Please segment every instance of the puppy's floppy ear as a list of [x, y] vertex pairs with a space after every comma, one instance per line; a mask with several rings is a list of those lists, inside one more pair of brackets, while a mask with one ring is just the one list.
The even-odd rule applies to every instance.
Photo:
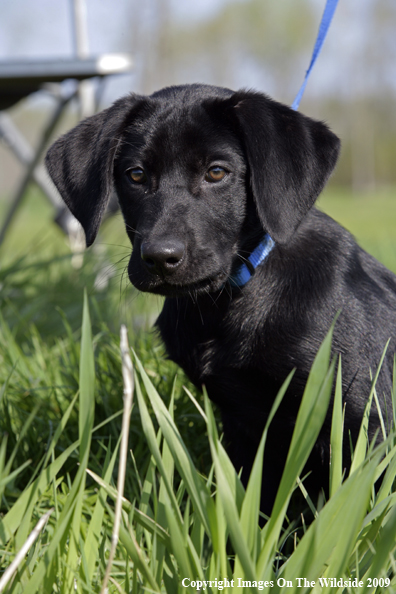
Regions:
[[72, 213], [84, 228], [87, 246], [92, 244], [97, 234], [101, 219], [105, 211], [111, 195], [113, 183], [113, 165], [116, 152], [126, 122], [130, 120], [133, 109], [143, 98], [134, 95], [130, 95], [117, 101], [109, 108], [84, 120], [77, 126], [59, 139], [50, 147], [45, 160], [48, 171], [60, 194]]
[[239, 124], [239, 134], [244, 145], [250, 169], [251, 185], [259, 216], [263, 226], [277, 243], [286, 243], [290, 238], [319, 195], [336, 163], [339, 151], [340, 142], [336, 135], [332, 133], [324, 123], [313, 120], [259, 93], [239, 91], [231, 97], [234, 113]]

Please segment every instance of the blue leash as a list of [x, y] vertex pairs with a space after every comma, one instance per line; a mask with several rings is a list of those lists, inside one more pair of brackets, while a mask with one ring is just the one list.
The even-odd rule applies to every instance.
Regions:
[[[251, 278], [257, 266], [263, 262], [275, 246], [275, 242], [267, 232], [263, 239], [249, 257], [247, 264], [243, 263], [238, 269], [236, 273], [230, 277], [229, 281], [232, 287], [243, 287]], [[334, 14], [338, 0], [327, 0], [318, 33], [310, 64], [305, 76], [303, 83], [292, 105], [292, 109], [297, 110], [305, 89], [307, 82], [317, 58], [321, 50]]]
[[323, 14], [319, 29], [311, 60], [310, 64], [301, 87], [292, 105], [292, 109], [297, 110], [304, 92], [307, 82], [317, 58], [321, 50], [338, 3], [338, 0], [327, 0], [327, 2]]

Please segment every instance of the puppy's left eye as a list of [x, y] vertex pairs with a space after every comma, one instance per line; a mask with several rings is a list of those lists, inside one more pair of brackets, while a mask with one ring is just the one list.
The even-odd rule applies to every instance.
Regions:
[[227, 172], [223, 167], [217, 166], [212, 166], [207, 172], [205, 176], [205, 180], [212, 183], [218, 182], [220, 181], [226, 176]]

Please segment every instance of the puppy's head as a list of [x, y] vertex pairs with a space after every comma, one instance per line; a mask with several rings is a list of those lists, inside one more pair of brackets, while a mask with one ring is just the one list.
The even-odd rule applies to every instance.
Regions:
[[339, 146], [338, 138], [323, 124], [310, 119], [258, 93], [228, 90], [204, 85], [191, 85], [164, 89], [148, 97], [134, 95], [121, 99], [108, 109], [86, 120], [55, 143], [49, 150], [46, 161], [49, 172], [64, 200], [84, 228], [88, 246], [93, 242], [112, 191], [116, 190], [133, 250], [129, 267], [129, 278], [138, 289], [167, 295], [178, 295], [196, 291], [216, 291], [222, 287], [242, 258], [246, 258], [267, 231], [277, 243], [287, 244], [321, 191], [336, 162]]

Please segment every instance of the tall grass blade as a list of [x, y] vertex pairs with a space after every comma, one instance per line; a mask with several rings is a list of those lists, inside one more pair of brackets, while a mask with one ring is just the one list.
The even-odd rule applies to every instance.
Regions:
[[[39, 496], [39, 492], [36, 492], [35, 496], [32, 497], [29, 505], [26, 509], [21, 523], [17, 531], [15, 546], [19, 550], [26, 539], [30, 529], [31, 520], [32, 514], [37, 502], [36, 496]], [[23, 436], [28, 431], [27, 425], [30, 425], [33, 421], [36, 415], [40, 405], [38, 404], [32, 412], [21, 433], [18, 443], [20, 443]], [[74, 400], [66, 412], [61, 421], [60, 426], [64, 427], [68, 419]], [[52, 452], [55, 446], [57, 438], [60, 434], [59, 427], [58, 427], [49, 449]], [[48, 451], [44, 463], [44, 467], [49, 458], [49, 453]], [[17, 446], [14, 450], [13, 455], [16, 454]], [[10, 459], [14, 459], [12, 455]]]
[[180, 525], [177, 521], [170, 507], [166, 506], [165, 509], [168, 522], [173, 555], [174, 554], [178, 564], [179, 575], [194, 580], [197, 576], [192, 569], [188, 553], [188, 547], [186, 539], [181, 530]]
[[80, 555], [79, 548], [83, 506], [85, 495], [85, 486], [86, 470], [88, 463], [94, 419], [95, 403], [95, 370], [91, 326], [87, 294], [85, 290], [84, 296], [79, 377], [79, 408], [80, 466], [69, 497], [75, 497], [75, 505], [71, 525], [67, 558], [67, 564], [65, 568], [64, 583], [67, 590], [72, 591], [75, 574], [79, 565]]
[[[169, 518], [169, 504], [169, 497], [162, 477], [160, 477], [159, 488], [158, 505], [156, 513], [156, 521], [162, 526], [168, 526], [171, 521], [175, 521], [173, 513], [171, 518]], [[166, 440], [163, 440], [162, 447], [162, 458], [165, 472], [167, 473], [167, 480], [169, 484], [174, 484], [174, 460]], [[160, 540], [156, 539], [154, 544], [156, 549], [156, 580], [160, 583], [163, 570], [163, 565], [165, 558], [165, 548], [163, 544]], [[169, 407], [169, 414], [173, 417], [175, 386], [176, 377], [173, 383]], [[188, 530], [189, 524], [184, 517], [184, 531]], [[189, 499], [186, 506], [185, 515], [188, 511], [189, 507]], [[186, 542], [188, 533], [183, 540]], [[180, 530], [178, 525], [176, 531]]]
[[12, 452], [9, 457], [8, 461], [5, 467], [4, 472], [7, 476], [8, 475], [12, 466], [18, 450], [23, 440], [34, 420], [40, 407], [39, 402], [30, 413], [28, 418], [25, 422], [19, 434], [17, 442]]
[[253, 465], [242, 506], [240, 518], [244, 534], [253, 559], [257, 559], [257, 549], [260, 541], [258, 531], [261, 496], [263, 460], [265, 453], [265, 446], [269, 428], [272, 421], [280, 405], [294, 375], [293, 370], [286, 379], [277, 396], [271, 409]]
[[393, 429], [396, 430], [396, 354], [394, 355], [393, 364], [393, 375], [392, 396], [392, 401], [393, 421]]
[[[153, 518], [136, 508], [127, 500], [123, 497], [123, 509], [127, 512], [133, 512], [133, 518], [136, 522], [139, 525], [149, 532], [156, 535], [164, 544], [167, 549], [170, 547], [169, 535], [163, 527], [156, 522]], [[116, 501], [117, 497], [117, 490], [104, 480], [93, 472], [87, 469], [87, 472], [98, 484], [113, 501]]]
[[182, 517], [179, 508], [178, 503], [171, 484], [168, 479], [168, 474], [163, 463], [161, 453], [158, 444], [153, 424], [150, 417], [141, 389], [138, 379], [135, 377], [135, 382], [136, 392], [143, 431], [145, 436], [151, 453], [155, 461], [167, 492], [171, 506], [174, 510], [180, 524], [182, 524]]
[[168, 444], [178, 470], [187, 488], [194, 505], [195, 510], [199, 513], [201, 521], [204, 525], [207, 532], [210, 533], [210, 529], [208, 521], [208, 508], [214, 506], [203, 480], [196, 470], [189, 453], [170, 414], [148, 377], [140, 361], [135, 355], [137, 367], [141, 376], [148, 396], [157, 418], [158, 423]]
[[23, 561], [27, 553], [39, 536], [41, 531], [44, 527], [50, 516], [54, 510], [52, 508], [42, 516], [31, 533], [26, 541], [23, 545], [19, 550], [12, 563], [6, 569], [1, 577], [0, 582], [0, 594], [3, 593], [5, 588], [15, 572], [16, 572], [19, 566]]
[[332, 422], [330, 440], [331, 453], [329, 490], [332, 497], [342, 483], [343, 471], [343, 435], [344, 431], [343, 422], [342, 391], [342, 372], [341, 355], [339, 358], [333, 408]]
[[328, 408], [331, 394], [335, 363], [330, 364], [331, 344], [334, 326], [334, 321], [316, 356], [306, 385], [297, 418], [286, 462], [281, 481], [272, 511], [271, 517], [264, 530], [264, 544], [258, 560], [258, 572], [261, 580], [268, 579], [268, 569], [276, 548], [285, 515], [297, 478], [301, 473], [320, 431]]
[[382, 576], [387, 577], [386, 567], [389, 563], [389, 559], [392, 554], [393, 570], [395, 569], [394, 562], [396, 523], [396, 505], [394, 505], [388, 516], [380, 534], [380, 535], [375, 544], [375, 553], [372, 560], [371, 565], [365, 576], [362, 594], [365, 594], [369, 588], [369, 582], [368, 578], [374, 579]]
[[367, 402], [365, 408], [359, 433], [354, 452], [350, 470], [351, 475], [364, 461], [369, 443], [368, 431], [371, 406], [376, 384], [386, 353], [390, 341], [388, 341], [383, 352], [374, 378], [372, 382], [369, 397]]
[[2, 450], [6, 448], [7, 440], [3, 438], [2, 447], [4, 443], [4, 448], [0, 447], [0, 499], [4, 489], [6, 485], [15, 480], [18, 475], [32, 463], [32, 461], [28, 460], [23, 464], [15, 470], [7, 475], [4, 471], [1, 471], [1, 460]]
[[[36, 594], [40, 588], [42, 592], [52, 592], [54, 578], [53, 561], [59, 546], [69, 532], [74, 508], [75, 498], [69, 507], [66, 513], [62, 514], [57, 524], [50, 543], [43, 556], [38, 564], [29, 580], [25, 584], [25, 592], [31, 594]], [[65, 594], [68, 590], [64, 590]]]
[[[377, 455], [367, 464], [344, 482], [320, 512], [315, 520], [301, 540], [296, 549], [282, 568], [281, 575], [287, 580], [292, 580], [297, 577], [305, 577], [309, 580], [317, 580], [328, 567], [327, 576], [341, 575], [348, 560], [348, 556], [355, 542], [368, 506], [379, 456]], [[315, 530], [315, 549], [312, 551], [312, 534]], [[310, 556], [310, 562], [307, 566], [307, 560]], [[338, 573], [330, 573], [330, 570]], [[344, 530], [347, 525], [348, 530]]]
[[122, 429], [117, 486], [117, 496], [114, 522], [109, 557], [102, 586], [101, 593], [105, 594], [107, 590], [107, 586], [118, 543], [122, 512], [122, 500], [124, 491], [127, 460], [129, 429], [131, 411], [134, 387], [133, 370], [131, 359], [126, 327], [123, 325], [121, 328], [121, 339], [120, 343], [122, 360], [122, 367], [124, 386], [124, 409], [122, 423]]
[[0, 543], [5, 545], [19, 527], [28, 507], [33, 500], [37, 502], [42, 493], [47, 489], [71, 454], [78, 446], [80, 442], [75, 442], [66, 450], [44, 471], [40, 475], [29, 487], [27, 487], [4, 517], [0, 521]]
[[91, 436], [94, 419], [95, 403], [95, 368], [92, 341], [92, 335], [87, 294], [85, 290], [84, 297], [80, 361], [79, 384], [80, 393], [79, 402], [79, 426], [80, 448], [80, 464], [84, 464], [86, 458], [89, 452], [91, 440]]
[[215, 419], [209, 398], [205, 389], [204, 390], [204, 398], [206, 413], [206, 419], [209, 442], [215, 445], [217, 453], [222, 469], [223, 474], [226, 479], [237, 507], [238, 513], [240, 513], [243, 500], [245, 496], [245, 490], [239, 477], [236, 472], [234, 467], [222, 443], [219, 438]]
[[[90, 584], [93, 576], [97, 560], [97, 553], [99, 549], [100, 540], [105, 511], [104, 501], [106, 496], [106, 491], [103, 485], [99, 491], [88, 529], [84, 544], [85, 564], [84, 572], [87, 580]], [[104, 465], [104, 472], [103, 481], [109, 483], [113, 472], [120, 442], [120, 438], [110, 458], [110, 443], [107, 453]]]
[[[247, 578], [254, 581], [256, 577], [255, 565], [252, 558], [239, 515], [239, 513], [232, 486], [235, 481], [229, 479], [226, 474], [219, 453], [222, 449], [220, 442], [216, 441], [214, 431], [209, 429], [208, 432], [211, 451], [215, 469], [217, 489], [217, 496], [221, 501], [221, 507], [224, 511], [230, 536], [237, 558], [235, 562], [237, 567], [238, 562]], [[206, 396], [205, 401], [205, 410], [208, 421], [208, 427], [213, 426], [215, 422], [212, 409]], [[236, 477], [235, 469], [234, 471], [234, 477]]]
[[[133, 533], [134, 532], [128, 532], [121, 523], [120, 530], [120, 540], [124, 546], [128, 554], [132, 560], [136, 568], [142, 575], [150, 589], [154, 592], [160, 593], [161, 591], [150, 568], [149, 560], [148, 560], [139, 546]], [[138, 590], [140, 593], [141, 589]]]
[[378, 504], [386, 498], [393, 492], [393, 488], [395, 483], [396, 473], [396, 446], [394, 446], [386, 458], [387, 465], [386, 469], [382, 467], [379, 469], [383, 472], [385, 469], [385, 474], [382, 480], [380, 488], [378, 494], [376, 498], [376, 503]]

